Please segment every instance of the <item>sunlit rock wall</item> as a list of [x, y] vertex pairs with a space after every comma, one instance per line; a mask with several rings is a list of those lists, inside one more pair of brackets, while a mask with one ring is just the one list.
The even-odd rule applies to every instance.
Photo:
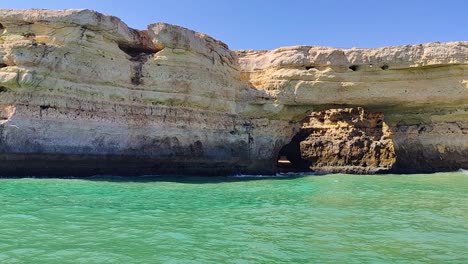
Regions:
[[227, 45], [204, 34], [164, 23], [150, 24], [146, 30], [131, 29], [118, 18], [87, 10], [2, 10], [0, 14], [0, 174], [4, 175], [199, 174], [274, 173], [278, 153], [300, 129], [300, 121], [312, 112], [335, 108], [362, 107], [369, 111], [383, 113], [392, 133], [396, 156], [395, 168], [399, 170], [437, 170], [467, 167], [468, 80], [467, 76], [468, 46], [466, 42], [441, 43], [373, 49], [352, 49], [346, 50], [318, 47], [291, 47], [268, 51], [230, 51]]

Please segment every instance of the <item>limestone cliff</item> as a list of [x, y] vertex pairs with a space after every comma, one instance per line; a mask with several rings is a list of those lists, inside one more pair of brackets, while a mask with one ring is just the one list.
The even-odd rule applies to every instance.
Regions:
[[274, 173], [279, 152], [300, 130], [301, 120], [311, 113], [334, 108], [361, 107], [384, 115], [395, 146], [396, 170], [435, 170], [468, 167], [468, 42], [441, 43], [374, 49], [353, 49], [345, 50], [317, 47], [293, 47], [267, 51], [230, 51], [227, 45], [204, 34], [180, 27], [162, 23], [149, 25], [146, 31], [131, 29], [119, 19], [89, 10], [12, 10], [0, 9], [0, 175], [27, 175], [162, 174], [199, 174]]
[[[392, 170], [399, 172], [450, 170], [468, 167], [468, 42], [453, 42], [451, 43], [434, 43], [372, 49], [340, 49], [302, 46], [283, 48], [270, 51], [242, 51], [238, 52], [243, 78], [250, 81], [255, 87], [269, 96], [269, 101], [278, 104], [275, 108], [277, 116], [303, 117], [300, 112], [352, 107], [362, 107], [372, 112], [382, 113], [392, 135], [396, 156], [396, 163]], [[264, 100], [256, 110], [270, 113], [271, 103]]]
[[45, 10], [0, 10], [1, 31], [0, 48], [1, 65], [0, 74], [3, 125], [1, 129], [1, 170], [3, 174], [80, 174], [119, 173], [123, 174], [184, 173], [222, 174], [274, 168], [271, 153], [293, 133], [287, 121], [258, 118], [244, 118], [238, 114], [238, 102], [244, 89], [251, 89], [248, 83], [241, 80], [236, 54], [229, 50], [226, 45], [206, 35], [168, 24], [151, 24], [146, 31], [132, 30], [117, 18], [86, 10], [51, 11]]

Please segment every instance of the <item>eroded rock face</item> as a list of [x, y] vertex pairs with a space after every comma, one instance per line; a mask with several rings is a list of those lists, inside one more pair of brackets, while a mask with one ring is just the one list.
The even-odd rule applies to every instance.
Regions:
[[228, 49], [226, 45], [206, 35], [180, 27], [161, 23], [150, 25], [147, 30], [139, 31], [129, 28], [117, 18], [86, 10], [49, 11], [45, 10], [0, 10], [2, 33], [0, 37], [0, 84], [3, 88], [0, 99], [2, 105], [15, 107], [14, 115], [10, 116], [6, 110], [1, 112], [4, 122], [0, 130], [0, 168], [3, 175], [68, 174], [89, 175], [106, 173], [121, 174], [230, 174], [251, 172], [274, 171], [272, 155], [276, 148], [288, 140], [293, 129], [287, 121], [239, 115], [237, 102], [242, 99], [241, 92], [252, 89], [249, 83], [241, 80], [236, 54]]
[[397, 161], [394, 167], [394, 171], [411, 173], [418, 172], [451, 171], [468, 167], [468, 121], [464, 119], [457, 121], [437, 122], [408, 125], [401, 124], [392, 128], [394, 135], [395, 150], [397, 157]]
[[362, 107], [371, 112], [382, 112], [393, 136], [396, 159], [392, 172], [413, 172], [451, 170], [468, 167], [468, 136], [466, 131], [468, 116], [468, 42], [452, 42], [450, 43], [433, 43], [373, 49], [340, 49], [323, 47], [300, 46], [281, 48], [269, 51], [239, 51], [238, 54], [243, 78], [250, 81], [258, 90], [264, 92], [262, 99], [257, 96], [257, 106], [251, 111], [264, 112], [280, 116], [288, 116], [299, 119], [305, 117], [299, 114], [308, 110], [317, 111], [348, 107]]
[[291, 144], [296, 144], [300, 153], [300, 157], [299, 164], [305, 165], [314, 171], [321, 172], [331, 172], [372, 173], [389, 171], [395, 163], [396, 159], [392, 138], [392, 134], [389, 128], [385, 123], [383, 113], [371, 113], [367, 112], [362, 108], [344, 108], [342, 109], [333, 109], [316, 112], [304, 119], [300, 132], [295, 136]]
[[[468, 115], [468, 87], [467, 74], [468, 46], [467, 42], [441, 43], [374, 49], [355, 49], [345, 50], [317, 47], [293, 47], [267, 51], [230, 51], [227, 45], [204, 34], [180, 27], [162, 23], [151, 24], [146, 30], [131, 29], [118, 18], [87, 10], [0, 10], [0, 173], [4, 175], [52, 175], [137, 174], [201, 174], [274, 173], [278, 151], [299, 131], [300, 121], [311, 112], [334, 108], [363, 107], [372, 112], [382, 112], [393, 134], [397, 159], [395, 167], [420, 169], [428, 164], [421, 162], [398, 162], [398, 156], [422, 153], [426, 157], [443, 159], [429, 164], [430, 169], [467, 167], [466, 122]], [[412, 133], [421, 126], [429, 128], [423, 133]], [[453, 125], [460, 128], [443, 137]]]

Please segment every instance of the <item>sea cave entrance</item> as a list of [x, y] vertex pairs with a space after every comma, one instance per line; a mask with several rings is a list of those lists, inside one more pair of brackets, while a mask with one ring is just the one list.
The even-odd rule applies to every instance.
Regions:
[[278, 154], [277, 161], [277, 171], [281, 173], [294, 172], [301, 172], [310, 171], [310, 162], [302, 158], [301, 153], [300, 143], [304, 140], [304, 133], [300, 132], [294, 136], [291, 142], [281, 148]]

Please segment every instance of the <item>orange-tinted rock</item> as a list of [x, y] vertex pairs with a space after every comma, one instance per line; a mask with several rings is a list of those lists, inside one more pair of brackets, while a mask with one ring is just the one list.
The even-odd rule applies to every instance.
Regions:
[[313, 171], [331, 172], [372, 173], [387, 171], [391, 169], [396, 159], [391, 133], [388, 127], [384, 122], [384, 116], [380, 113], [370, 113], [361, 108], [344, 108], [342, 109], [332, 109], [313, 113], [305, 119], [300, 132], [304, 138], [300, 143], [301, 158], [307, 162]]

